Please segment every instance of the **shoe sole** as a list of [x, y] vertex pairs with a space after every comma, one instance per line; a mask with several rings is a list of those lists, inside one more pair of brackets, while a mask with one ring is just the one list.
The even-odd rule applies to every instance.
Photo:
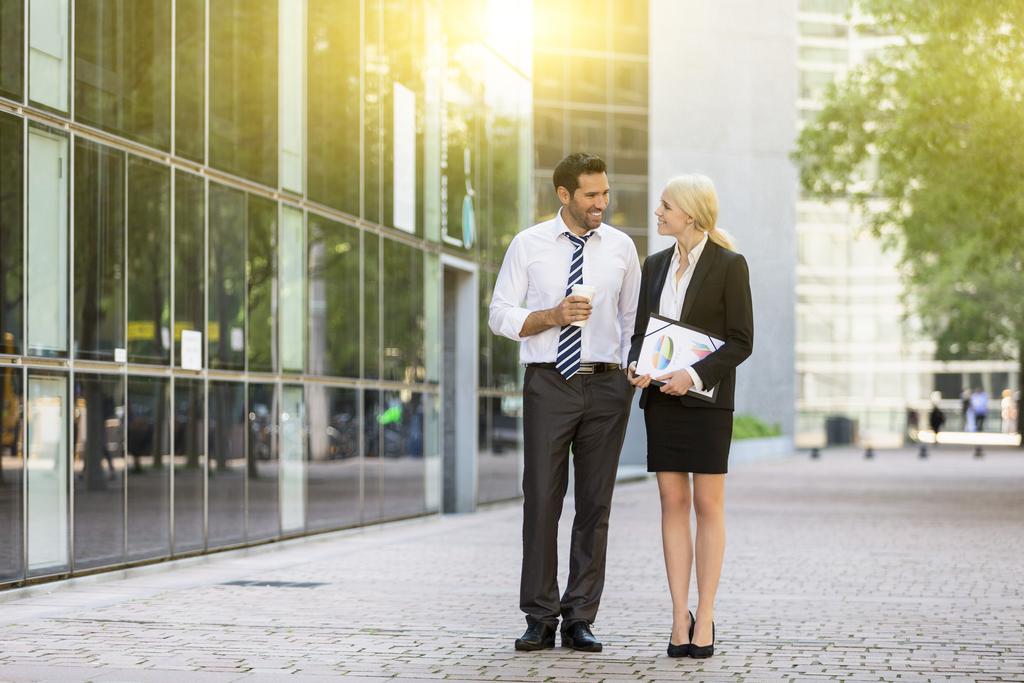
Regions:
[[561, 642], [563, 648], [577, 650], [583, 652], [602, 652], [603, 645], [599, 644], [595, 646], [585, 646], [577, 647], [574, 643], [572, 638], [563, 635]]
[[545, 641], [541, 643], [530, 643], [517, 639], [515, 642], [515, 649], [518, 651], [537, 651], [547, 649], [553, 649], [555, 645], [553, 638], [549, 641]]

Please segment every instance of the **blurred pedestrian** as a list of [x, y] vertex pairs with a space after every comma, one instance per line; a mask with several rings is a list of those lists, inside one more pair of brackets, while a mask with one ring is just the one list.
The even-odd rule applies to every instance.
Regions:
[[1017, 425], [1018, 413], [1018, 407], [1010, 389], [1003, 389], [1001, 401], [1001, 432], [1007, 434], [1015, 433]]
[[971, 397], [971, 390], [968, 388], [964, 388], [960, 395], [962, 407], [962, 417], [963, 431], [974, 431], [973, 420], [971, 414], [971, 409], [970, 405]]
[[943, 412], [936, 403], [932, 403], [932, 408], [929, 414], [929, 422], [931, 429], [935, 435], [937, 443], [937, 437], [945, 422], [945, 416]]
[[984, 425], [988, 410], [988, 394], [979, 386], [970, 397], [970, 410], [974, 419], [975, 431], [980, 432], [984, 432]]

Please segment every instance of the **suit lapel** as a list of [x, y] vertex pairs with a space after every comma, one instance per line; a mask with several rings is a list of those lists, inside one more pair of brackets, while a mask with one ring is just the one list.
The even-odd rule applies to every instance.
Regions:
[[686, 322], [690, 312], [698, 296], [701, 285], [717, 259], [719, 247], [709, 240], [706, 244], [697, 263], [692, 277], [687, 289], [680, 318], [680, 322]]
[[656, 263], [653, 270], [655, 277], [653, 285], [649, 290], [649, 310], [653, 313], [658, 313], [660, 306], [660, 300], [663, 288], [665, 284], [672, 257], [672, 250], [671, 249], [660, 252], [657, 256], [662, 256], [660, 261]]

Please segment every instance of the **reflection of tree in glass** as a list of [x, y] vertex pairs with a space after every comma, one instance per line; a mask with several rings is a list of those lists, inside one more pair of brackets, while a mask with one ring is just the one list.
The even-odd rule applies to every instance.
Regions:
[[311, 373], [323, 375], [359, 377], [359, 365], [359, 231], [355, 228], [310, 214], [308, 221], [309, 323], [310, 336], [309, 347]]
[[170, 250], [169, 169], [155, 163], [129, 156], [128, 163], [127, 263], [128, 299], [128, 353], [130, 362], [169, 363], [170, 288], [169, 273]]
[[248, 220], [247, 259], [246, 269], [248, 288], [248, 370], [268, 372], [275, 370], [276, 328], [275, 292], [277, 229], [277, 204], [271, 200], [247, 194], [247, 216]]

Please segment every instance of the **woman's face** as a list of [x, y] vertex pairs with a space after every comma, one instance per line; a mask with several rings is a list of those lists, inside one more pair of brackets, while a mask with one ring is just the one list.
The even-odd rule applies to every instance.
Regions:
[[676, 237], [686, 234], [690, 230], [695, 229], [694, 219], [677, 206], [668, 198], [667, 193], [663, 192], [655, 213], [657, 220], [657, 229], [659, 234]]

